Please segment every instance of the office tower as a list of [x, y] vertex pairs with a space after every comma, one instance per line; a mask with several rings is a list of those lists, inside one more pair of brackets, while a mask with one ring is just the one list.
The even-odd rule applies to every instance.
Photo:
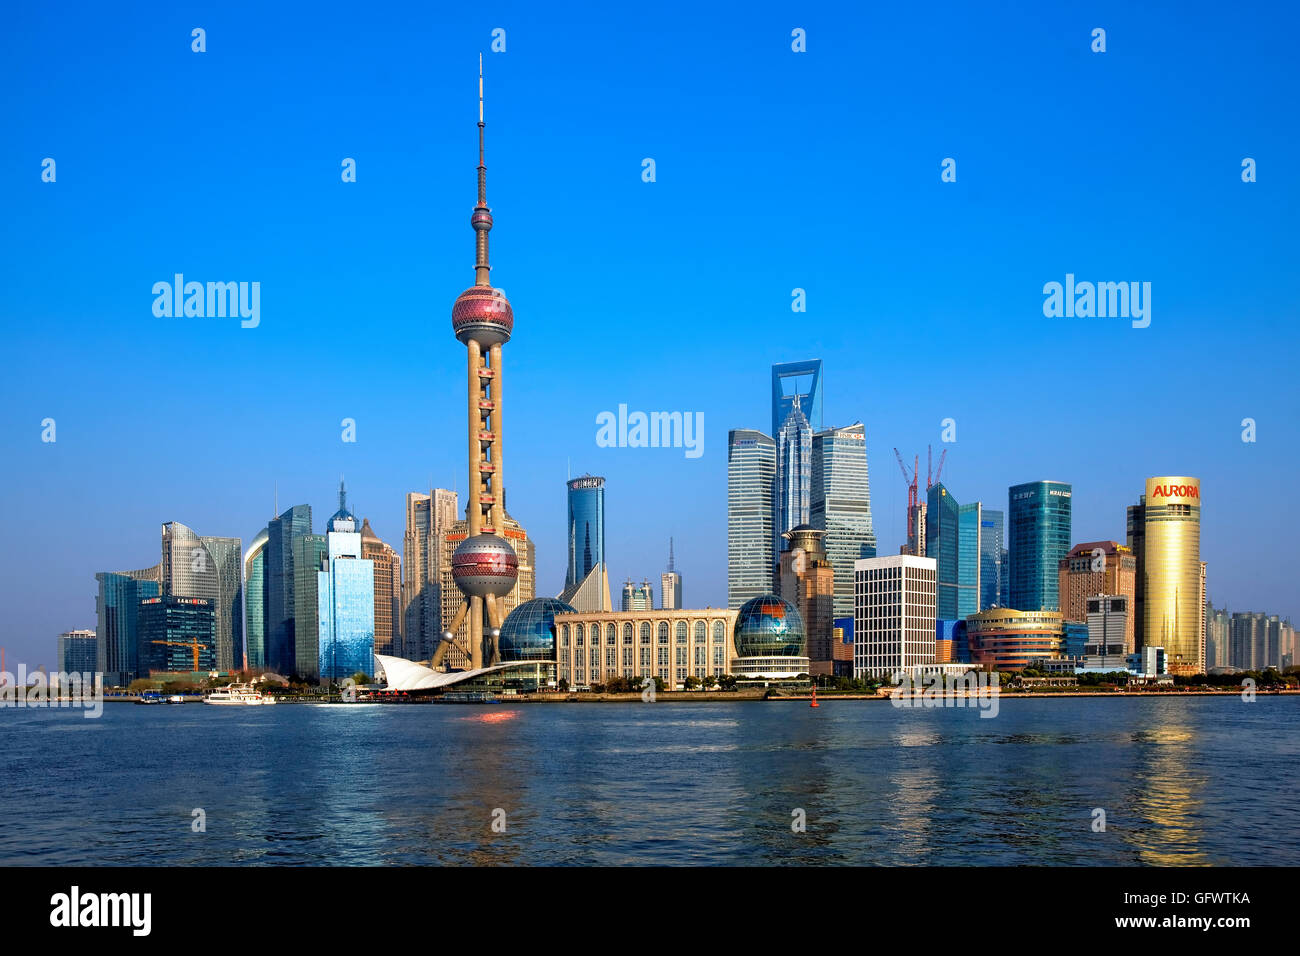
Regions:
[[574, 586], [565, 588], [556, 600], [573, 607], [578, 612], [591, 612], [612, 611], [607, 565], [600, 563], [592, 568], [589, 573]]
[[907, 539], [905, 544], [900, 547], [900, 554], [918, 557], [923, 557], [927, 555], [927, 547], [926, 532], [928, 519], [928, 503], [924, 500], [918, 500], [915, 505], [909, 505], [907, 511]]
[[565, 588], [572, 588], [583, 580], [597, 564], [605, 564], [605, 478], [587, 474], [566, 482], [568, 515], [567, 521], [568, 559]]
[[94, 674], [98, 666], [96, 631], [87, 629], [77, 629], [60, 634], [57, 643], [57, 670], [69, 674]]
[[1089, 632], [1086, 621], [1075, 621], [1063, 620], [1062, 624], [1063, 634], [1063, 641], [1062, 652], [1065, 657], [1072, 658], [1081, 658], [1085, 656]]
[[772, 365], [771, 414], [771, 434], [775, 436], [779, 434], [797, 400], [813, 431], [822, 431], [823, 397], [821, 377], [823, 362], [820, 359]]
[[1061, 613], [1066, 621], [1086, 621], [1086, 602], [1096, 595], [1122, 595], [1127, 598], [1124, 617], [1126, 629], [1123, 655], [1128, 655], [1136, 651], [1134, 616], [1130, 613], [1136, 600], [1137, 559], [1129, 548], [1114, 541], [1098, 541], [1078, 544], [1058, 564], [1058, 589]]
[[1001, 553], [1001, 572], [1002, 578], [1000, 588], [1000, 598], [999, 605], [1005, 607], [1010, 607], [1010, 566], [1009, 549], [1003, 547]]
[[680, 574], [675, 571], [675, 567], [672, 537], [670, 541], [668, 564], [666, 572], [661, 575], [661, 608], [666, 610], [681, 609], [683, 597], [682, 578]]
[[182, 523], [173, 521], [162, 524], [162, 594], [167, 596], [204, 598], [213, 602], [216, 621], [216, 669], [230, 671], [243, 666], [243, 576], [241, 543], [239, 538], [200, 536]]
[[[464, 598], [433, 655], [432, 666], [439, 667], [453, 646], [468, 659], [471, 669], [495, 663], [499, 657], [497, 640], [507, 610], [502, 600], [517, 590], [520, 562], [518, 552], [504, 533], [507, 526], [504, 498], [503, 441], [503, 347], [512, 337], [514, 313], [503, 291], [490, 283], [489, 234], [494, 222], [486, 201], [486, 168], [484, 156], [483, 78], [480, 63], [478, 199], [470, 220], [476, 235], [475, 284], [457, 296], [452, 312], [453, 334], [467, 348], [467, 401], [469, 488], [467, 496], [466, 535], [451, 557], [451, 575]], [[458, 641], [457, 633], [468, 618], [467, 638]]]
[[[301, 538], [311, 533], [312, 516], [310, 505], [293, 506], [268, 523], [265, 551], [265, 609], [264, 613], [265, 667], [285, 677], [297, 673], [296, 607], [295, 592], [295, 560]], [[304, 641], [315, 648], [314, 630], [304, 631]], [[314, 566], [309, 569], [313, 575], [318, 569]], [[314, 658], [314, 652], [308, 658]]]
[[139, 676], [138, 606], [141, 599], [155, 597], [161, 593], [161, 570], [159, 564], [151, 568], [133, 571], [95, 573], [98, 586], [97, 601], [96, 649], [97, 653], [96, 671], [102, 673], [105, 686], [125, 686]]
[[935, 483], [927, 489], [925, 540], [925, 553], [936, 560], [937, 581], [936, 604], [938, 619], [951, 620], [963, 616], [958, 613], [958, 594], [960, 515], [959, 505], [942, 483]]
[[1278, 615], [1271, 615], [1264, 619], [1262, 630], [1262, 669], [1270, 668], [1281, 669], [1281, 655], [1282, 623]]
[[622, 592], [621, 611], [649, 610], [654, 608], [653, 593], [652, 587], [648, 581], [644, 581], [640, 586], [635, 585], [630, 578], [625, 581]]
[[1135, 652], [1130, 644], [1132, 629], [1129, 613], [1131, 596], [1127, 594], [1099, 594], [1085, 597], [1083, 611], [1086, 618], [1088, 638], [1084, 651], [1087, 669], [1107, 671], [1124, 671], [1126, 656]]
[[970, 662], [990, 671], [1015, 671], [1060, 657], [1064, 640], [1064, 629], [1061, 614], [1055, 611], [1023, 611], [1006, 608], [995, 608], [979, 612], [967, 619], [967, 636], [970, 648]]
[[361, 557], [372, 561], [374, 584], [374, 639], [375, 653], [393, 656], [401, 645], [401, 586], [402, 578], [399, 558], [395, 549], [381, 540], [373, 530], [367, 517], [363, 522], [361, 530]]
[[[776, 490], [774, 506], [773, 543], [773, 557], [778, 560], [784, 541], [784, 531], [809, 522], [811, 514], [811, 456], [812, 430], [801, 409], [799, 397], [795, 396], [791, 409], [777, 436]], [[779, 567], [773, 567], [774, 580], [779, 580]]]
[[1137, 505], [1128, 506], [1126, 510], [1126, 544], [1134, 556], [1136, 567], [1133, 602], [1131, 615], [1135, 638], [1135, 647], [1140, 647], [1145, 633], [1145, 582], [1143, 573], [1145, 548], [1145, 497], [1143, 496]]
[[1228, 659], [1225, 665], [1242, 670], [1260, 670], [1256, 663], [1257, 633], [1262, 623], [1263, 615], [1252, 612], [1236, 612], [1231, 615], [1229, 629], [1230, 633]]
[[244, 556], [243, 566], [244, 582], [244, 624], [245, 668], [266, 668], [266, 549], [269, 539], [268, 529], [264, 528], [254, 538]]
[[780, 576], [780, 593], [797, 608], [804, 623], [811, 676], [830, 676], [834, 671], [833, 638], [836, 576], [823, 544], [826, 532], [804, 524], [788, 531], [783, 535], [788, 544], [781, 553]]
[[211, 671], [217, 667], [217, 651], [216, 608], [211, 600], [200, 598], [162, 595], [141, 600], [138, 615], [142, 677], [157, 673], [194, 673]]
[[936, 640], [936, 602], [937, 568], [935, 558], [899, 555], [857, 560], [855, 564], [854, 676], [860, 678], [870, 676], [891, 680], [906, 667], [935, 662]]
[[1051, 481], [1038, 481], [1012, 486], [1009, 490], [1009, 518], [1010, 606], [1018, 611], [1059, 610], [1058, 583], [1059, 562], [1070, 551], [1072, 486], [1066, 483]]
[[355, 518], [346, 508], [345, 491], [340, 487], [340, 509], [327, 523], [325, 559], [317, 576], [318, 618], [318, 667], [322, 682], [343, 680], [357, 673], [373, 676], [375, 644], [375, 563], [362, 555], [362, 536]]
[[1138, 556], [1137, 574], [1141, 580], [1140, 591], [1144, 598], [1142, 631], [1137, 634], [1138, 644], [1164, 647], [1170, 673], [1176, 676], [1204, 673], [1204, 585], [1200, 555], [1200, 524], [1201, 504], [1199, 480], [1195, 478], [1162, 476], [1147, 479], [1146, 492], [1139, 504], [1144, 516], [1143, 549]]
[[428, 661], [432, 656], [442, 635], [444, 605], [449, 603], [443, 589], [443, 571], [451, 572], [444, 566], [443, 541], [457, 521], [458, 497], [456, 492], [444, 489], [431, 489], [429, 494], [407, 493], [403, 559], [402, 623], [399, 629], [402, 641], [401, 656], [414, 661]]
[[295, 636], [292, 656], [284, 673], [298, 675], [307, 680], [320, 679], [319, 658], [319, 576], [328, 556], [327, 535], [310, 533], [294, 537], [292, 589], [294, 632]]
[[1207, 562], [1201, 561], [1199, 571], [1199, 592], [1197, 602], [1197, 606], [1200, 616], [1198, 636], [1201, 668], [1201, 674], [1206, 671], [1205, 620], [1204, 613], [1206, 604], [1207, 588]]
[[1001, 605], [1004, 584], [1008, 574], [1003, 560], [1006, 553], [1004, 541], [1004, 511], [982, 508], [980, 524], [979, 559], [980, 568], [979, 611]]
[[853, 617], [834, 618], [832, 643], [833, 673], [836, 677], [852, 677], [854, 656], [853, 649]]
[[962, 618], [975, 614], [981, 609], [980, 604], [981, 590], [983, 513], [981, 502], [958, 506], [958, 516], [957, 617]]
[[1230, 617], [1226, 609], [1215, 609], [1207, 598], [1206, 607], [1206, 670], [1229, 665]]
[[773, 563], [775, 559], [773, 526], [776, 461], [776, 442], [761, 432], [749, 429], [732, 429], [728, 436], [728, 606], [733, 609], [771, 590]]
[[877, 541], [872, 522], [868, 462], [864, 425], [857, 423], [844, 428], [833, 428], [814, 433], [812, 443], [810, 512], [809, 525], [826, 532], [824, 540], [825, 550], [835, 574], [834, 614], [838, 617], [851, 617], [853, 612], [854, 562], [860, 558], [876, 557]]

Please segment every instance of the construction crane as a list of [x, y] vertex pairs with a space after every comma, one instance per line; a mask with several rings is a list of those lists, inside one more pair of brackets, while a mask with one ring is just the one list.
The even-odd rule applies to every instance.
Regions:
[[918, 501], [919, 454], [914, 460], [914, 466], [910, 476], [897, 447], [894, 449], [897, 460], [908, 488], [908, 508], [907, 513], [909, 523]]
[[[939, 482], [946, 456], [947, 449], [945, 448], [941, 453], [938, 466], [933, 478], [933, 483], [937, 483]], [[927, 489], [931, 486], [928, 483]]]
[[197, 673], [200, 669], [199, 665], [200, 661], [200, 651], [208, 646], [201, 642], [182, 642], [162, 640], [152, 640], [151, 644], [186, 647], [190, 647], [193, 651], [194, 663], [193, 671]]

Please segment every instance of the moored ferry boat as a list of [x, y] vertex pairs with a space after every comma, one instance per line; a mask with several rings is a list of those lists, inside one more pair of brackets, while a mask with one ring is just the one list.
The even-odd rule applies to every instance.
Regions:
[[220, 689], [213, 691], [204, 698], [204, 703], [216, 705], [271, 705], [277, 703], [275, 698], [255, 690], [251, 684], [234, 683]]

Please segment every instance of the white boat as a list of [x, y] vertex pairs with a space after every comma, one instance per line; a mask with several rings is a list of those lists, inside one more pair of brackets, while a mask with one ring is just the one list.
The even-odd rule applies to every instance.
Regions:
[[212, 692], [204, 698], [204, 703], [216, 705], [272, 705], [276, 703], [276, 698], [261, 693], [253, 688], [251, 684], [234, 683]]
[[184, 696], [180, 695], [172, 695], [167, 698], [167, 704], [183, 704], [186, 702]]

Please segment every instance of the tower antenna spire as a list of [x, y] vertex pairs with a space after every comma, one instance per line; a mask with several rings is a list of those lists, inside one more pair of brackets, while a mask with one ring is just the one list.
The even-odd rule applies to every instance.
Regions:
[[483, 74], [482, 53], [479, 57], [479, 114], [478, 125], [479, 139], [478, 192], [477, 204], [472, 219], [476, 233], [476, 245], [475, 286], [490, 286], [489, 272], [488, 236], [492, 223], [489, 208], [486, 201], [486, 175], [484, 133], [485, 128], [484, 115]]

